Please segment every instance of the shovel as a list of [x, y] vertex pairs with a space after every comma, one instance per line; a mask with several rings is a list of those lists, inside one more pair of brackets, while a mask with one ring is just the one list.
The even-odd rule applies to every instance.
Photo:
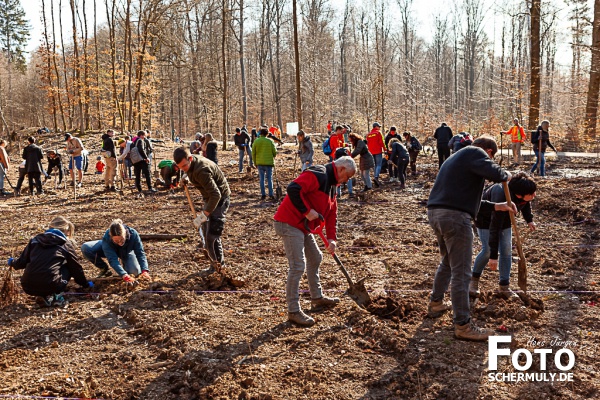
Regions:
[[[527, 290], [527, 264], [526, 259], [523, 252], [522, 245], [519, 232], [516, 221], [515, 215], [511, 212], [509, 212], [510, 217], [513, 230], [515, 237], [519, 259], [518, 266], [518, 285], [525, 293]], [[501, 183], [504, 190], [505, 196], [507, 203], [511, 201], [510, 192], [506, 181]]]
[[275, 197], [277, 202], [279, 202], [283, 197], [283, 192], [278, 179], [277, 174], [277, 170], [275, 166], [273, 167], [274, 171], [275, 179], [276, 183], [276, 187], [275, 192], [276, 196]]
[[[349, 287], [345, 293], [357, 303], [361, 308], [365, 308], [372, 302], [368, 292], [365, 287], [364, 284], [366, 277], [361, 279], [355, 283], [352, 280], [349, 274], [336, 254], [334, 252], [333, 257], [342, 272], [348, 281]], [[307, 231], [312, 234], [318, 233], [327, 248], [330, 244], [323, 233], [323, 230], [325, 223], [323, 216], [319, 214], [320, 223], [318, 227], [313, 230], [310, 229], [308, 225], [308, 220], [305, 219], [304, 224]]]

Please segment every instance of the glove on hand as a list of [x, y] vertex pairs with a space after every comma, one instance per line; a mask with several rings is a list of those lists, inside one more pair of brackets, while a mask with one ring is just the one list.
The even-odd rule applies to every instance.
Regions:
[[7, 265], [10, 266], [12, 266], [12, 264], [14, 260], [13, 256], [12, 258], [11, 256], [7, 261]]
[[202, 212], [193, 220], [194, 225], [196, 228], [200, 228], [201, 225], [208, 220], [207, 216]]
[[94, 285], [93, 281], [88, 281], [88, 288], [93, 288], [94, 286]]

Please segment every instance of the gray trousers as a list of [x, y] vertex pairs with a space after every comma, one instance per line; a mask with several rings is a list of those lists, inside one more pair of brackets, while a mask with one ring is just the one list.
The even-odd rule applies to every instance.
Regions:
[[470, 319], [469, 297], [468, 288], [472, 274], [471, 270], [473, 243], [473, 231], [471, 225], [471, 216], [465, 212], [447, 209], [429, 209], [427, 213], [430, 225], [433, 229], [438, 241], [441, 260], [435, 275], [431, 297], [431, 301], [441, 301], [451, 281], [451, 295], [454, 323], [460, 325], [466, 324]]
[[305, 234], [300, 230], [288, 224], [277, 221], [274, 224], [276, 234], [282, 238], [289, 266], [286, 288], [286, 299], [289, 312], [297, 312], [301, 309], [299, 301], [299, 291], [300, 281], [306, 268], [307, 276], [311, 298], [316, 299], [322, 297], [322, 289], [319, 276], [319, 267], [323, 257], [321, 252], [312, 234]]
[[513, 162], [516, 163], [520, 163], [522, 162], [521, 149], [521, 143], [519, 142], [512, 142], [511, 144], [513, 156]]

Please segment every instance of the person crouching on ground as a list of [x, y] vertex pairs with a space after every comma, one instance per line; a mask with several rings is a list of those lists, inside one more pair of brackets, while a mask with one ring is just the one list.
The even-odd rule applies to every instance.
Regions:
[[[512, 259], [512, 233], [510, 217], [507, 212], [499, 211], [494, 211], [488, 208], [482, 207], [478, 212], [475, 223], [482, 245], [482, 249], [475, 259], [472, 272], [472, 276], [469, 288], [469, 295], [474, 296], [479, 296], [479, 281], [486, 264], [494, 271], [499, 268], [499, 293], [508, 300], [517, 299], [518, 295], [509, 288]], [[512, 178], [508, 184], [512, 202], [516, 204], [517, 210], [521, 212], [531, 231], [536, 230], [530, 203], [534, 198], [537, 186], [534, 180], [524, 172], [519, 172]], [[505, 201], [505, 193], [501, 184], [495, 184], [484, 192], [482, 199], [496, 203]]]
[[181, 172], [173, 160], [162, 160], [158, 165], [160, 172], [161, 178], [160, 182], [164, 188], [168, 189], [172, 189], [176, 188], [179, 184], [181, 176]]
[[313, 310], [334, 306], [339, 302], [339, 298], [330, 298], [323, 296], [319, 275], [319, 267], [322, 260], [322, 254], [316, 242], [314, 235], [307, 232], [304, 225], [306, 220], [310, 221], [309, 226], [313, 229], [319, 225], [319, 214], [324, 218], [326, 234], [329, 243], [328, 250], [333, 255], [336, 249], [337, 202], [336, 195], [336, 187], [352, 178], [356, 170], [354, 159], [346, 156], [325, 165], [314, 166], [301, 173], [287, 188], [287, 194], [274, 215], [274, 226], [276, 234], [282, 238], [289, 267], [286, 288], [286, 297], [288, 312], [288, 320], [301, 326], [311, 326], [315, 323], [314, 319], [307, 315], [301, 310], [299, 298], [299, 290], [300, 280], [306, 269]]
[[[491, 332], [474, 326], [471, 322], [468, 287], [471, 276], [473, 241], [473, 233], [471, 221], [477, 214], [480, 208], [492, 208], [498, 211], [512, 211], [516, 213], [516, 206], [511, 203], [493, 203], [481, 200], [485, 179], [496, 182], [510, 181], [512, 175], [500, 167], [492, 160], [498, 149], [493, 138], [482, 136], [475, 140], [473, 145], [465, 148], [443, 162], [437, 176], [428, 200], [427, 209], [428, 219], [437, 239], [441, 259], [435, 275], [428, 311], [429, 317], [437, 317], [452, 308], [456, 339], [486, 341]], [[443, 303], [444, 296], [452, 280], [451, 292], [452, 306]]]
[[145, 279], [150, 279], [148, 264], [146, 255], [140, 237], [136, 230], [126, 225], [119, 219], [114, 219], [101, 240], [85, 242], [81, 247], [81, 251], [85, 258], [101, 270], [98, 278], [111, 276], [112, 274], [104, 258], [106, 258], [113, 269], [125, 282], [132, 284], [136, 281], [134, 276], [138, 276]]
[[94, 287], [93, 283], [87, 280], [84, 273], [75, 249], [74, 243], [71, 239], [74, 233], [74, 225], [64, 217], [60, 216], [53, 219], [49, 225], [49, 229], [31, 239], [19, 257], [15, 259], [10, 258], [7, 263], [16, 270], [23, 269], [25, 270], [21, 279], [22, 288], [28, 295], [38, 296], [37, 301], [41, 307], [59, 306], [65, 306], [67, 302], [62, 295], [71, 277], [83, 288]]

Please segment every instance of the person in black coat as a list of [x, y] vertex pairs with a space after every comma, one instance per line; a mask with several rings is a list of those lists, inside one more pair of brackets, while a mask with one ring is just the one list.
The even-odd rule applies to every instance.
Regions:
[[60, 216], [53, 219], [50, 224], [49, 229], [31, 239], [19, 257], [15, 259], [9, 257], [8, 264], [16, 270], [25, 269], [20, 282], [26, 294], [38, 297], [37, 301], [40, 306], [66, 306], [63, 293], [71, 277], [83, 288], [93, 287], [93, 283], [87, 281], [72, 241], [70, 239], [74, 233], [74, 225], [64, 217]]
[[43, 159], [43, 153], [40, 147], [35, 144], [35, 137], [30, 137], [27, 139], [30, 144], [23, 149], [22, 157], [26, 162], [25, 167], [29, 182], [30, 195], [33, 195], [34, 184], [38, 194], [43, 194], [41, 181], [40, 177], [43, 170], [41, 162]]
[[48, 161], [48, 165], [45, 180], [48, 180], [54, 168], [58, 168], [58, 174], [59, 178], [58, 185], [60, 185], [63, 179], [63, 167], [61, 157], [57, 152], [53, 150], [49, 150], [47, 153]]
[[451, 128], [444, 122], [437, 128], [434, 134], [434, 137], [437, 141], [437, 145], [439, 165], [440, 169], [443, 163], [450, 155], [450, 148], [448, 144], [453, 135]]
[[134, 166], [135, 181], [135, 185], [139, 193], [142, 193], [141, 182], [141, 174], [143, 173], [149, 190], [152, 194], [157, 191], [152, 185], [150, 174], [150, 159], [148, 153], [150, 151], [149, 146], [149, 142], [145, 139], [146, 133], [144, 130], [140, 130], [137, 135], [138, 137], [135, 143], [135, 147], [136, 147], [142, 159], [142, 160], [132, 165]]
[[391, 177], [396, 181], [400, 182], [401, 186], [401, 190], [405, 188], [406, 171], [409, 161], [409, 153], [405, 147], [398, 138], [392, 138], [389, 142], [389, 148], [392, 150], [389, 161], [396, 166], [395, 171], [397, 175]]

